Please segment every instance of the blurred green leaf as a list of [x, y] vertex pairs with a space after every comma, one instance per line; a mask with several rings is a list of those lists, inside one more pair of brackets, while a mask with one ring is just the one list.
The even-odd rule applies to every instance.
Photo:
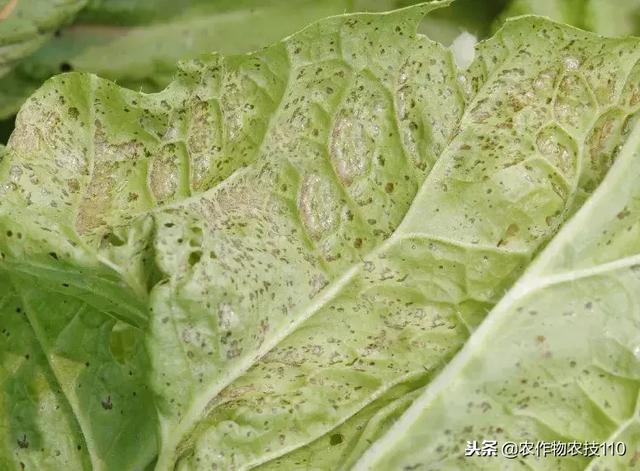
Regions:
[[6, 74], [22, 59], [31, 54], [41, 46], [55, 30], [68, 21], [85, 5], [86, 0], [32, 0], [28, 1], [20, 0], [0, 0], [0, 77]]
[[531, 14], [546, 16], [556, 21], [601, 34], [605, 36], [621, 36], [638, 35], [640, 31], [640, 0], [514, 0], [500, 16], [494, 27], [496, 29], [509, 17]]

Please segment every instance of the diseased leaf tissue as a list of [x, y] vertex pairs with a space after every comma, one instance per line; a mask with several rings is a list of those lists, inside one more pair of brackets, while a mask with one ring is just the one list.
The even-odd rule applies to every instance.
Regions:
[[[75, 72], [54, 76], [24, 103], [0, 163], [0, 468], [38, 470], [302, 470], [477, 469], [632, 470], [640, 453], [638, 398], [640, 383], [640, 161], [640, 40], [632, 37], [606, 38], [537, 16], [515, 17], [477, 47], [470, 67], [460, 70], [449, 48], [416, 32], [424, 17], [450, 3], [443, 0], [384, 13], [347, 14], [323, 19], [260, 51], [243, 55], [210, 54], [182, 62], [172, 84], [154, 95], [133, 91], [93, 75]], [[464, 457], [467, 441], [625, 442], [626, 453], [594, 456]]]

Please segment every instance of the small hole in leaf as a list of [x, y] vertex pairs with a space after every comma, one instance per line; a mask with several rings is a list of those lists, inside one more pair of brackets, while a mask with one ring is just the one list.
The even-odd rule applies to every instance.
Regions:
[[193, 226], [195, 227], [191, 227], [192, 236], [190, 240], [190, 246], [193, 247], [200, 247], [202, 244], [203, 235], [203, 231], [201, 227]]
[[199, 262], [202, 256], [202, 251], [195, 251], [190, 253], [188, 261], [189, 265], [192, 267]]
[[125, 245], [125, 241], [114, 233], [109, 233], [104, 236], [104, 240], [108, 242], [110, 245], [118, 247], [121, 246]]

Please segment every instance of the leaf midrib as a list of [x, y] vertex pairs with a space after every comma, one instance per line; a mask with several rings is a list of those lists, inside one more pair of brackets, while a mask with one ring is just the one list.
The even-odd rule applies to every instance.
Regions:
[[[178, 425], [171, 428], [171, 434], [161, 436], [172, 436], [171, 440], [164, 441], [157, 467], [158, 470], [169, 469], [171, 456], [165, 454], [175, 455], [180, 443], [188, 433], [194, 429], [211, 399], [219, 395], [221, 391], [249, 370], [258, 360], [275, 347], [323, 307], [334, 299], [364, 267], [365, 259], [373, 258], [384, 253], [388, 248], [405, 239], [403, 226], [422, 193], [431, 185], [430, 178], [438, 165], [444, 165], [440, 157], [445, 154], [459, 132], [452, 134], [432, 168], [421, 184], [403, 218], [389, 238], [365, 255], [361, 261], [353, 265], [334, 281], [310, 303], [301, 307], [300, 314], [294, 313], [292, 317], [296, 320], [279, 331], [277, 335], [262, 345], [254, 355], [239, 362], [240, 366], [229, 370], [215, 388], [201, 392], [183, 417]], [[469, 110], [473, 109], [473, 105], [477, 102], [478, 98], [499, 72], [503, 70], [512, 54], [511, 52], [500, 64], [494, 68], [476, 92], [472, 100], [466, 105], [465, 109], [458, 122], [462, 123]], [[170, 426], [170, 422], [162, 420], [161, 427], [165, 429]], [[255, 466], [261, 463], [252, 463], [247, 465], [247, 469]], [[297, 446], [299, 448], [309, 443], [310, 440]], [[444, 53], [451, 56], [451, 52], [448, 50]], [[424, 237], [430, 237], [429, 233], [425, 233]], [[269, 460], [276, 458], [275, 454]], [[394, 113], [396, 112], [394, 99]]]
[[[598, 188], [577, 214], [569, 221], [519, 280], [494, 308], [453, 359], [427, 387], [424, 392], [382, 438], [373, 444], [355, 465], [354, 471], [365, 471], [373, 468], [379, 457], [376, 453], [380, 449], [384, 454], [399, 438], [402, 431], [415, 424], [415, 420], [443, 392], [460, 373], [468, 360], [486, 343], [494, 327], [509, 317], [512, 312], [511, 307], [518, 301], [544, 287], [597, 275], [616, 269], [634, 266], [640, 259], [640, 254], [620, 259], [609, 263], [578, 271], [562, 273], [556, 276], [541, 276], [542, 271], [551, 265], [553, 260], [559, 257], [562, 249], [571, 244], [573, 236], [581, 231], [589, 217], [591, 212], [598, 209], [602, 199], [606, 198], [611, 186], [615, 187], [616, 179], [623, 177], [636, 151], [640, 145], [640, 124], [637, 124], [633, 132], [625, 144], [621, 155]], [[576, 279], [576, 273], [583, 276]], [[628, 152], [632, 157], [626, 158]]]
[[[81, 436], [90, 459], [91, 464], [94, 471], [99, 471], [103, 470], [102, 462], [94, 452], [95, 446], [94, 440], [88, 432], [89, 427], [74, 402], [68, 397], [62, 382], [58, 374], [57, 370], [52, 363], [49, 352], [49, 348], [44, 335], [38, 323], [31, 313], [31, 307], [27, 302], [20, 289], [16, 286], [16, 282], [11, 274], [7, 274], [20, 301], [24, 308], [30, 327], [47, 362], [47, 367], [60, 387], [61, 394], [69, 407], [72, 413], [74, 420], [78, 426], [78, 431]], [[84, 304], [80, 309], [84, 309]]]

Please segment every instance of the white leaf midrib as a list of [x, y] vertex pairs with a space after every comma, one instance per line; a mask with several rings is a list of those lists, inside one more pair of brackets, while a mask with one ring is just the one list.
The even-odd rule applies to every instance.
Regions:
[[[174, 455], [179, 443], [197, 424], [212, 397], [218, 396], [221, 391], [247, 371], [260, 359], [292, 333], [302, 324], [335, 298], [364, 267], [365, 259], [356, 263], [328, 286], [321, 294], [310, 303], [303, 306], [299, 314], [293, 314], [294, 321], [280, 331], [251, 356], [245, 358], [225, 374], [218, 377], [216, 388], [201, 392], [177, 425], [167, 420], [161, 420], [162, 437], [171, 436], [171, 440], [165, 440], [163, 449], [167, 449], [166, 456], [161, 453], [156, 470], [168, 470], [170, 466], [170, 454]], [[432, 177], [436, 168], [446, 164], [441, 157], [445, 155], [459, 133], [454, 133], [431, 170], [418, 189], [402, 220], [389, 238], [365, 256], [366, 260], [380, 256], [391, 247], [405, 239], [421, 234], [423, 238], [431, 238], [432, 234], [426, 233], [408, 232], [404, 226], [416, 210], [416, 203], [421, 200], [428, 188], [432, 187]], [[472, 110], [486, 88], [508, 64], [513, 55], [511, 50], [503, 61], [489, 73], [469, 103], [467, 103], [458, 123], [463, 123], [468, 111]], [[434, 235], [434, 238], [460, 245], [467, 249], [471, 248], [479, 250], [486, 249], [484, 245], [466, 244], [461, 241], [454, 241]], [[491, 249], [516, 255], [526, 255], [522, 252], [492, 247]], [[444, 52], [451, 57], [451, 51]], [[247, 464], [249, 469], [254, 464]]]
[[[531, 296], [541, 289], [559, 284], [604, 274], [613, 270], [628, 268], [640, 262], [640, 254], [633, 255], [604, 264], [580, 270], [568, 271], [551, 275], [543, 275], [546, 269], [553, 267], [553, 263], [566, 247], [570, 247], [575, 234], [580, 233], [584, 227], [590, 227], [589, 223], [590, 215], [599, 210], [611, 191], [615, 191], [617, 181], [626, 179], [633, 172], [634, 160], [638, 158], [637, 151], [640, 146], [640, 124], [635, 127], [623, 148], [619, 157], [601, 184], [573, 218], [564, 227], [528, 269], [519, 281], [494, 308], [456, 356], [427, 387], [423, 393], [381, 439], [374, 443], [354, 466], [354, 471], [364, 471], [372, 469], [379, 458], [399, 440], [403, 431], [414, 425], [420, 414], [424, 410], [452, 383], [475, 353], [487, 342], [493, 329], [513, 312], [511, 307], [526, 296]], [[635, 168], [636, 175], [640, 169]], [[636, 162], [635, 167], [640, 167]]]

